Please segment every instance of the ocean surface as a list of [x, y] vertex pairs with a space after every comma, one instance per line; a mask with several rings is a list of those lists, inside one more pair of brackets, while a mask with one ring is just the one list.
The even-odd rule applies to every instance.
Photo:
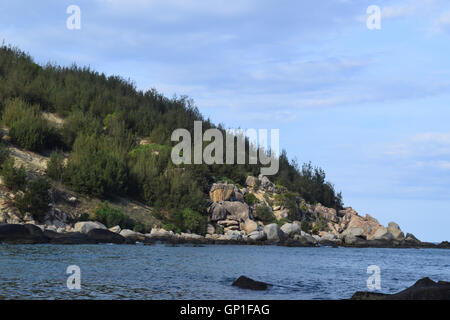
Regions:
[[[198, 247], [187, 246], [145, 245], [12, 245], [0, 244], [0, 299], [281, 299], [339, 299], [350, 298], [355, 291], [367, 291], [368, 267], [374, 264], [380, 268], [381, 289], [377, 292], [393, 293], [404, 289], [426, 275], [432, 279], [450, 281], [450, 250], [428, 249], [322, 248], [297, 248], [270, 246], [240, 246], [222, 245]], [[241, 275], [272, 284], [269, 290], [262, 292], [238, 289], [230, 284]], [[78, 265], [81, 271], [81, 290], [68, 290], [66, 283], [69, 276], [66, 272], [69, 265]]]

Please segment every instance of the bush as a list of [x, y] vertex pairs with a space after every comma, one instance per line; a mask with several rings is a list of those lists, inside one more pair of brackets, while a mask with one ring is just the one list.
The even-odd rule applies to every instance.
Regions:
[[308, 221], [304, 220], [301, 223], [301, 230], [308, 233], [311, 229], [311, 225]]
[[77, 138], [67, 167], [65, 170], [65, 180], [75, 191], [97, 197], [104, 197], [114, 194], [123, 194], [127, 180], [127, 175], [126, 164], [120, 160], [116, 158], [114, 153], [107, 149], [108, 145], [106, 140], [96, 136], [81, 136]]
[[11, 127], [15, 122], [28, 116], [37, 116], [39, 113], [39, 106], [32, 106], [27, 103], [19, 98], [15, 98], [6, 101], [5, 108], [2, 115], [2, 123], [8, 127]]
[[38, 221], [42, 221], [48, 209], [48, 206], [51, 201], [49, 193], [50, 185], [48, 181], [44, 178], [40, 177], [36, 179], [29, 182], [24, 194], [16, 199], [15, 204], [22, 214], [27, 212], [31, 213], [34, 219]]
[[200, 234], [202, 235], [206, 233], [206, 229], [207, 223], [206, 218], [197, 212], [190, 209], [185, 209], [181, 211], [181, 216], [183, 223], [184, 230], [188, 230], [193, 233]]
[[326, 220], [322, 217], [321, 217], [317, 220], [316, 220], [315, 224], [311, 231], [312, 234], [318, 234], [320, 230], [321, 231], [329, 231], [329, 228]]
[[95, 208], [94, 211], [93, 219], [103, 224], [109, 228], [119, 225], [122, 228], [130, 228], [132, 224], [127, 216], [124, 215], [121, 211], [110, 206], [107, 202], [103, 202], [103, 203]]
[[258, 200], [254, 194], [250, 193], [249, 193], [244, 196], [244, 201], [249, 205], [253, 205], [257, 203], [258, 201]]
[[[9, 158], [9, 151], [8, 149], [3, 142], [0, 142], [0, 167], [2, 166], [5, 161]], [[1, 140], [1, 135], [0, 138]]]
[[134, 226], [133, 227], [133, 231], [145, 234], [146, 233], [150, 230], [150, 227], [140, 222], [135, 222]]
[[55, 180], [60, 181], [63, 179], [64, 169], [64, 157], [62, 153], [57, 151], [56, 152], [52, 152], [52, 153], [49, 160], [47, 164], [47, 175], [51, 178]]
[[0, 174], [3, 178], [4, 185], [13, 191], [16, 191], [24, 188], [26, 184], [26, 173], [24, 167], [16, 168], [14, 166], [14, 158], [8, 158], [3, 164], [1, 169]]
[[32, 106], [19, 99], [15, 99], [7, 102], [2, 118], [3, 123], [9, 127], [9, 133], [12, 142], [23, 148], [34, 151], [41, 151], [46, 147], [59, 144], [59, 138], [57, 133], [54, 128], [50, 126], [49, 122], [42, 117], [38, 106]]
[[254, 217], [261, 221], [265, 224], [275, 223], [278, 221], [277, 220], [271, 209], [266, 205], [261, 205], [257, 206], [254, 212]]

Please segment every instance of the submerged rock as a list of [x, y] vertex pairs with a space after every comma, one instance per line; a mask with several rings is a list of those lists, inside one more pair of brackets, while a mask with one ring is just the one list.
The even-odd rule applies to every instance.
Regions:
[[414, 285], [402, 291], [395, 294], [387, 294], [368, 292], [357, 292], [352, 296], [351, 300], [450, 300], [450, 282], [441, 281], [435, 282], [427, 277], [417, 281]]
[[236, 286], [242, 289], [257, 290], [267, 290], [268, 286], [269, 285], [263, 282], [257, 281], [256, 281], [245, 276], [241, 276], [231, 284], [233, 285], [231, 286]]

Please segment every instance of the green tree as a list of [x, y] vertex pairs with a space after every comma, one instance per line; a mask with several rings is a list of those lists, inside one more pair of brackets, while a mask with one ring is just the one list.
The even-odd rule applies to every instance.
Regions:
[[22, 214], [27, 212], [31, 213], [34, 219], [38, 221], [43, 221], [45, 215], [48, 209], [49, 204], [51, 200], [49, 192], [50, 186], [49, 182], [45, 178], [39, 177], [28, 183], [27, 187], [23, 195], [16, 197], [15, 204]]
[[26, 173], [24, 167], [16, 168], [14, 165], [15, 162], [13, 158], [8, 158], [3, 164], [0, 173], [1, 177], [2, 175], [4, 185], [13, 191], [16, 191], [24, 188], [26, 184]]

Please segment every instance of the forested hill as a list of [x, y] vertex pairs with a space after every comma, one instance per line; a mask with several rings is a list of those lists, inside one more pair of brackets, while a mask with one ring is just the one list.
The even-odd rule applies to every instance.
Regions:
[[[220, 180], [231, 181], [238, 185], [244, 185], [247, 175], [259, 175], [259, 165], [185, 165], [183, 170], [178, 169], [170, 160], [171, 143], [170, 138], [172, 131], [178, 128], [185, 128], [192, 132], [195, 119], [203, 121], [203, 130], [216, 126], [202, 116], [191, 100], [185, 97], [168, 99], [154, 90], [145, 91], [137, 90], [134, 84], [117, 76], [108, 77], [85, 67], [62, 67], [49, 64], [42, 66], [36, 64], [30, 56], [16, 48], [3, 45], [0, 49], [0, 106], [2, 114], [2, 125], [9, 129], [11, 143], [25, 149], [38, 152], [52, 152], [48, 175], [54, 181], [59, 181], [74, 191], [96, 197], [107, 198], [117, 195], [130, 197], [145, 203], [164, 213], [164, 217], [176, 223], [180, 212], [187, 209], [201, 216], [206, 214], [206, 195], [212, 183]], [[341, 196], [335, 192], [333, 185], [326, 181], [324, 171], [306, 164], [299, 168], [296, 162], [289, 161], [284, 150], [280, 157], [280, 171], [270, 179], [280, 188], [286, 188], [295, 208], [302, 198], [309, 203], [320, 203], [328, 207], [342, 208]], [[42, 113], [53, 113], [64, 119], [62, 126], [56, 126], [44, 117]], [[62, 151], [69, 155], [68, 163], [63, 165]], [[148, 144], [139, 144], [144, 137]]]

